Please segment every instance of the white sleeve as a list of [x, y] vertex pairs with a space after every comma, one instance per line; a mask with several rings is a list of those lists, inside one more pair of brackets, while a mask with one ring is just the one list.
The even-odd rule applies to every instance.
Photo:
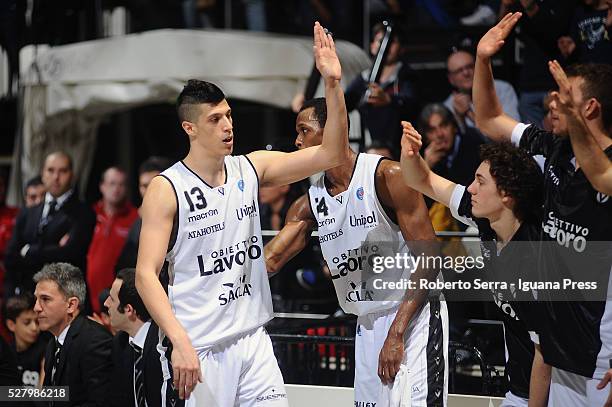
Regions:
[[533, 343], [537, 345], [541, 344], [540, 343], [539, 335], [534, 331], [529, 331], [530, 338]]
[[449, 208], [453, 217], [459, 221], [469, 226], [479, 227], [472, 219], [459, 215], [458, 211], [463, 197], [466, 191], [466, 187], [462, 185], [457, 184], [454, 189], [450, 201]]
[[516, 146], [519, 147], [520, 143], [520, 141], [524, 132], [530, 125], [528, 124], [522, 123], [518, 123], [514, 128], [512, 131], [511, 138], [512, 143]]

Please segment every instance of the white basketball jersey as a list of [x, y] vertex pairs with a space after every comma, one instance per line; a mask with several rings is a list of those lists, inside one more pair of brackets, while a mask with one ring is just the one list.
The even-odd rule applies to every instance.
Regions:
[[211, 187], [181, 161], [176, 163], [161, 174], [171, 182], [176, 194], [178, 211], [175, 221], [178, 226], [176, 242], [166, 256], [170, 279], [168, 294], [174, 313], [188, 334], [196, 350], [209, 347], [227, 338], [247, 332], [264, 324], [272, 318], [272, 302], [264, 258], [258, 204], [258, 178], [253, 166], [245, 156], [226, 156], [225, 161], [226, 182], [216, 188]]
[[323, 175], [309, 190], [310, 205], [318, 225], [319, 240], [323, 255], [329, 268], [340, 305], [345, 312], [360, 315], [388, 309], [397, 306], [402, 294], [398, 291], [381, 290], [374, 280], [396, 281], [400, 278], [409, 279], [414, 266], [411, 258], [407, 269], [386, 269], [380, 274], [372, 273], [372, 266], [377, 256], [396, 256], [396, 254], [410, 253], [401, 233], [399, 226], [389, 219], [377, 197], [375, 184], [376, 170], [383, 157], [371, 154], [358, 154], [353, 174], [347, 190], [332, 197], [326, 189]]

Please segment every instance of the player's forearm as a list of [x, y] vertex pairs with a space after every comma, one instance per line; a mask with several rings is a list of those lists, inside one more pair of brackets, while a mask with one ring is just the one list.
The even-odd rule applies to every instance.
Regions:
[[185, 330], [175, 316], [173, 312], [167, 296], [156, 274], [151, 272], [142, 271], [137, 268], [136, 277], [136, 288], [146, 307], [153, 319], [174, 345], [180, 342], [189, 341], [189, 338]]
[[311, 232], [304, 230], [299, 226], [291, 225], [286, 225], [264, 248], [264, 254], [269, 278], [279, 272], [282, 267], [296, 255], [303, 250], [306, 245], [307, 236]]
[[402, 157], [400, 163], [404, 182], [410, 187], [424, 194], [429, 196], [431, 192], [431, 187], [428, 188], [428, 180], [431, 171], [423, 158], [418, 154], [416, 154], [411, 157]]
[[551, 366], [545, 363], [538, 344], [536, 348], [533, 361], [530, 380], [529, 399], [528, 407], [545, 407], [548, 403], [548, 397], [551, 373]]
[[571, 114], [568, 117], [568, 130], [573, 150], [579, 164], [589, 181], [597, 191], [608, 195], [612, 194], [612, 165], [609, 159], [600, 147], [582, 119]]
[[496, 93], [490, 59], [477, 56], [475, 64], [475, 69], [472, 94], [476, 125], [480, 130], [491, 138], [496, 141], [501, 141], [509, 139], [510, 135], [501, 134], [495, 125], [495, 119], [503, 116], [504, 112]]
[[348, 148], [348, 120], [343, 91], [339, 80], [325, 79], [325, 94], [326, 100], [327, 118], [323, 133], [321, 148], [325, 155], [325, 159], [328, 163], [327, 169], [336, 167], [342, 163]]

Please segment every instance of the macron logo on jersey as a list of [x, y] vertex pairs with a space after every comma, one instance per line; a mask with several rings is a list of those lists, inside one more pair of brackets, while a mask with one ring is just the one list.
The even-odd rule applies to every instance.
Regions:
[[611, 197], [600, 192], [599, 191], [596, 195], [596, 199], [598, 203], [603, 204], [607, 202], [608, 202], [609, 198]]

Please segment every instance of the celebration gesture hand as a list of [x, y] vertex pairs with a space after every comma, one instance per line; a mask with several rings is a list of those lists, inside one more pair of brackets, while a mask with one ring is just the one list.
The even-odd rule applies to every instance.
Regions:
[[551, 93], [551, 95], [561, 113], [577, 117], [580, 117], [579, 103], [572, 94], [571, 89], [571, 85], [565, 72], [558, 62], [555, 60], [549, 62], [549, 69], [559, 88], [559, 90]]
[[407, 158], [414, 158], [419, 156], [419, 152], [422, 146], [422, 138], [418, 131], [413, 127], [411, 123], [406, 121], [402, 121], [401, 124], [403, 129], [403, 133], [401, 141], [401, 151], [402, 157]]
[[340, 81], [341, 77], [341, 66], [336, 51], [335, 45], [332, 36], [325, 31], [319, 22], [315, 22], [313, 35], [314, 39], [314, 44], [313, 48], [315, 57], [316, 66], [325, 81]]
[[481, 58], [490, 58], [498, 52], [504, 44], [505, 40], [508, 36], [522, 15], [519, 11], [515, 13], [509, 13], [495, 26], [490, 29], [480, 40], [477, 47], [477, 56]]

